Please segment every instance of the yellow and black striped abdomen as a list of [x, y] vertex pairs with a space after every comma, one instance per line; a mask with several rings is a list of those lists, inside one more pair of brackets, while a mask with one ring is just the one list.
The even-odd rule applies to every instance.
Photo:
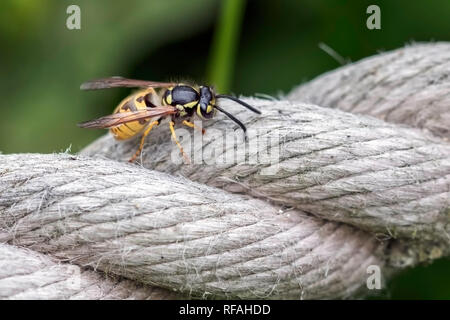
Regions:
[[[159, 97], [153, 88], [147, 88], [139, 91], [129, 96], [121, 101], [121, 102], [114, 111], [114, 113], [126, 112], [142, 110], [148, 107], [162, 104]], [[124, 140], [129, 139], [139, 134], [146, 128], [148, 124], [152, 119], [146, 119], [137, 121], [129, 122], [110, 129], [110, 130], [116, 140]]]

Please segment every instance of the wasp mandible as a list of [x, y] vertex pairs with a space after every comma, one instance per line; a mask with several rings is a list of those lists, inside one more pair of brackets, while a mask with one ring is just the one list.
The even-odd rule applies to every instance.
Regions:
[[[224, 109], [217, 105], [217, 100], [228, 99], [237, 103], [260, 115], [260, 111], [236, 97], [222, 94], [216, 94], [211, 86], [201, 86], [179, 83], [146, 81], [142, 80], [128, 79], [120, 77], [111, 77], [102, 79], [93, 80], [82, 84], [80, 88], [84, 90], [91, 90], [121, 87], [132, 87], [141, 89], [126, 98], [118, 105], [113, 114], [78, 124], [81, 128], [109, 128], [115, 139], [120, 140], [126, 140], [142, 134], [140, 144], [138, 149], [129, 161], [133, 162], [141, 153], [146, 137], [155, 126], [159, 125], [162, 120], [170, 116], [169, 126], [173, 139], [184, 157], [189, 161], [175, 133], [174, 125], [179, 122], [192, 128], [197, 128], [191, 120], [195, 113], [201, 120], [207, 120], [213, 118], [217, 110], [223, 113], [242, 128], [245, 134], [247, 129], [242, 122]], [[202, 129], [203, 135], [206, 130]]]

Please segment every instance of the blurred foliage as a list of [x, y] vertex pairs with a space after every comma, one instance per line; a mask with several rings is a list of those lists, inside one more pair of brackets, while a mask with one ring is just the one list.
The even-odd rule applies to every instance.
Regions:
[[[20, 152], [50, 152], [66, 150], [69, 146], [74, 153], [104, 132], [79, 129], [75, 126], [77, 122], [108, 114], [128, 91], [124, 89], [89, 92], [81, 92], [78, 85], [89, 79], [114, 75], [154, 80], [191, 79], [201, 83], [210, 78], [227, 91], [249, 95], [260, 93], [276, 95], [329, 70], [339, 67], [340, 63], [318, 47], [320, 43], [326, 44], [348, 61], [355, 61], [382, 51], [394, 49], [415, 41], [450, 41], [450, 0], [406, 1], [282, 0], [278, 1], [262, 0], [227, 0], [221, 5], [218, 0], [130, 0], [124, 1], [90, 0], [2, 0], [0, 4], [0, 93], [2, 98], [0, 121], [0, 151], [5, 153]], [[424, 266], [403, 272], [395, 278], [381, 296], [385, 298], [450, 299], [450, 261], [441, 260], [429, 266]], [[75, 3], [81, 7], [81, 30], [67, 30], [66, 25], [66, 7]], [[381, 30], [367, 30], [366, 25], [366, 7], [375, 3], [381, 7]]]
[[216, 30], [212, 45], [212, 49], [209, 68], [209, 75], [208, 79], [210, 83], [214, 83], [217, 92], [226, 92], [229, 90], [233, 74], [236, 51], [239, 38], [240, 28], [243, 16], [245, 3], [244, 0], [224, 0], [221, 7]]

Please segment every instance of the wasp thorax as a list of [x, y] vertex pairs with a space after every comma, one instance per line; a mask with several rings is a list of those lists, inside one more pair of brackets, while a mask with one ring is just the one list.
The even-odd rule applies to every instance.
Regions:
[[179, 85], [168, 89], [165, 93], [163, 97], [166, 103], [173, 106], [179, 105], [183, 105], [187, 108], [191, 108], [195, 106], [198, 102], [199, 96], [198, 92], [193, 88], [189, 86], [183, 85]]

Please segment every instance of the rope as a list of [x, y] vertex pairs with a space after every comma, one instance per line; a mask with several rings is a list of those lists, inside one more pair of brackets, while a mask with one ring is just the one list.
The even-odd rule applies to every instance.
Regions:
[[0, 236], [0, 241], [52, 255], [60, 260], [137, 280], [145, 284], [161, 286], [196, 297], [263, 298], [324, 297], [325, 291], [330, 297], [350, 294], [342, 286], [342, 279], [354, 279], [356, 286], [366, 275], [364, 266], [384, 263], [374, 252], [383, 245], [367, 234], [354, 228], [330, 222], [321, 221], [297, 211], [280, 212], [279, 208], [269, 205], [263, 201], [232, 194], [181, 178], [119, 162], [66, 155], [50, 155], [22, 154], [0, 156], [1, 222], [4, 231]]
[[74, 265], [62, 264], [46, 255], [40, 254], [28, 249], [20, 248], [10, 245], [0, 244], [0, 252], [1, 256], [0, 265], [0, 299], [81, 299], [86, 300], [109, 299], [158, 299], [175, 298], [174, 294], [162, 289], [143, 287], [134, 282], [127, 280], [110, 278], [106, 279], [101, 274], [91, 271], [81, 269]]
[[[192, 165], [178, 164], [171, 160], [178, 151], [169, 137], [167, 129], [163, 124], [149, 137], [140, 162], [144, 167], [173, 174], [183, 175], [191, 180], [236, 193], [245, 193], [262, 198], [283, 206], [291, 206], [328, 220], [347, 223], [362, 229], [396, 238], [421, 239], [449, 241], [448, 213], [450, 194], [450, 145], [444, 141], [419, 130], [391, 124], [376, 119], [312, 105], [284, 101], [268, 102], [256, 99], [245, 100], [263, 110], [263, 116], [257, 116], [241, 111], [240, 117], [256, 135], [250, 139], [247, 150], [244, 143], [231, 145], [223, 150], [222, 133], [232, 126], [231, 121], [220, 119], [206, 127], [207, 134], [199, 149], [182, 142], [184, 150], [196, 149], [190, 155], [194, 160]], [[87, 147], [81, 154], [126, 161], [132, 155], [136, 145], [135, 141], [118, 144], [109, 134]], [[256, 161], [252, 163], [239, 156], [248, 152], [250, 158], [267, 152], [268, 144], [277, 156], [273, 162]], [[273, 138], [269, 144], [261, 143], [267, 135]], [[228, 108], [235, 111], [239, 108], [229, 104]], [[233, 159], [233, 155], [236, 160], [228, 163], [222, 159]], [[199, 156], [203, 157], [202, 162], [194, 162]], [[240, 138], [237, 130], [236, 139]], [[209, 131], [215, 132], [208, 136]]]
[[450, 139], [450, 83], [449, 79], [450, 61], [450, 44], [446, 42], [417, 44], [364, 59], [359, 62], [348, 65], [321, 76], [293, 90], [288, 96], [289, 100], [306, 102], [326, 107], [331, 107], [354, 113], [369, 115], [394, 123], [407, 124], [411, 126], [425, 129], [442, 138]]

